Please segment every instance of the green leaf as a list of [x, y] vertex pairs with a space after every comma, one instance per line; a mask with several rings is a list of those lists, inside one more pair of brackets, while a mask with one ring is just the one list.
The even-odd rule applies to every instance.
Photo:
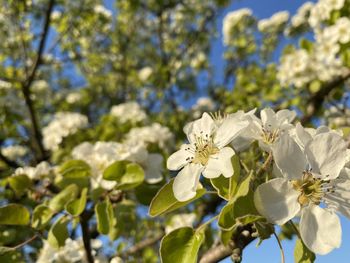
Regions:
[[316, 258], [315, 254], [308, 249], [300, 239], [297, 239], [294, 251], [294, 262], [297, 263], [312, 263], [314, 262]]
[[27, 208], [19, 204], [8, 204], [8, 205], [1, 207], [0, 208], [0, 225], [25, 225], [29, 224], [30, 220], [30, 214]]
[[57, 248], [61, 247], [65, 245], [65, 241], [69, 236], [67, 226], [69, 222], [67, 218], [64, 216], [62, 216], [54, 223], [49, 231], [48, 235], [48, 239], [47, 239], [49, 243], [52, 247]]
[[275, 232], [274, 225], [265, 221], [263, 221], [261, 220], [254, 223], [254, 225], [256, 229], [260, 240], [259, 239], [259, 244], [264, 240], [270, 238], [271, 235]]
[[54, 214], [54, 211], [53, 211], [47, 206], [43, 204], [36, 206], [33, 212], [32, 223], [32, 227], [38, 229], [43, 229], [47, 224], [50, 220]]
[[304, 38], [302, 38], [299, 43], [299, 44], [301, 48], [306, 50], [309, 54], [311, 52], [313, 47], [313, 43], [310, 41]]
[[174, 230], [167, 235], [161, 240], [160, 249], [160, 254], [162, 263], [169, 263], [180, 262], [193, 263], [197, 262], [197, 258], [199, 249], [204, 239], [204, 231], [196, 231], [189, 227], [185, 227]]
[[20, 175], [14, 175], [9, 177], [8, 180], [10, 187], [15, 191], [16, 195], [20, 196], [23, 194], [31, 187], [32, 183], [32, 182], [27, 175], [23, 174], [18, 174]]
[[64, 163], [60, 166], [59, 171], [60, 176], [55, 180], [55, 182], [59, 187], [64, 188], [69, 185], [71, 184], [75, 184], [81, 188], [88, 187], [89, 185], [90, 180], [91, 170], [90, 166], [88, 164], [81, 160], [69, 160]]
[[239, 180], [240, 174], [240, 163], [238, 155], [234, 155], [231, 161], [233, 166], [234, 172], [234, 173], [231, 177], [227, 178], [222, 175], [218, 178], [214, 178], [210, 180], [213, 186], [217, 191], [219, 196], [228, 201], [232, 198], [236, 190], [237, 184]]
[[117, 222], [112, 205], [108, 199], [105, 200], [105, 201], [98, 203], [95, 205], [95, 209], [97, 224], [97, 229], [99, 233], [107, 235], [113, 229]]
[[130, 233], [134, 233], [135, 230], [137, 225], [136, 206], [134, 202], [130, 200], [124, 200], [121, 202], [116, 204], [114, 211], [117, 222], [116, 226], [109, 231], [109, 237], [111, 240], [115, 240], [121, 235], [128, 237], [128, 236], [133, 235]]
[[197, 199], [203, 196], [206, 192], [206, 190], [200, 185], [201, 188], [197, 188], [197, 192], [195, 197], [185, 202], [181, 202], [177, 200], [174, 196], [172, 187], [174, 179], [172, 179], [166, 184], [162, 187], [154, 197], [150, 205], [149, 212], [150, 216], [154, 217], [162, 214], [168, 212], [173, 211], [188, 204]]
[[230, 230], [221, 230], [220, 235], [221, 240], [224, 245], [226, 246], [228, 245], [230, 240], [231, 240], [232, 236], [236, 229], [234, 228]]
[[15, 249], [11, 247], [8, 247], [0, 246], [0, 256], [5, 254], [11, 252], [15, 251]]
[[53, 211], [57, 212], [61, 211], [68, 202], [76, 198], [78, 194], [78, 186], [75, 184], [71, 184], [64, 189], [50, 200], [49, 205], [49, 206]]
[[116, 161], [105, 169], [103, 176], [104, 180], [116, 181], [117, 183], [116, 189], [123, 190], [127, 190], [132, 189], [136, 187], [141, 184], [144, 180], [144, 172], [141, 166], [135, 163], [132, 163], [128, 161]]
[[87, 188], [84, 188], [81, 193], [81, 195], [79, 199], [69, 201], [66, 205], [65, 208], [67, 212], [74, 216], [79, 216], [84, 210], [86, 205], [87, 199]]
[[255, 207], [254, 200], [254, 192], [250, 188], [250, 182], [252, 178], [252, 173], [251, 173], [245, 177], [238, 186], [233, 199], [226, 204], [221, 211], [218, 220], [218, 224], [222, 229], [227, 230], [232, 230], [237, 223], [241, 224], [245, 224], [252, 223], [258, 220], [262, 219], [262, 217], [257, 211]]

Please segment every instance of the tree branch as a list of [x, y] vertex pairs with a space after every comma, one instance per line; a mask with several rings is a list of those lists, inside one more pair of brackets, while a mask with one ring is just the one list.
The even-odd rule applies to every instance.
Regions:
[[237, 232], [233, 235], [232, 239], [227, 246], [220, 244], [208, 250], [201, 258], [199, 262], [202, 263], [215, 263], [231, 255], [232, 260], [235, 262], [241, 262], [243, 249], [255, 239], [252, 235], [253, 231], [254, 232], [251, 224], [237, 228]]
[[30, 89], [32, 84], [35, 79], [37, 71], [42, 61], [42, 55], [44, 51], [45, 45], [49, 30], [50, 20], [51, 14], [53, 10], [55, 0], [50, 0], [48, 6], [46, 13], [44, 25], [42, 33], [37, 52], [37, 56], [31, 71], [28, 77], [22, 84], [22, 91], [26, 104], [28, 108], [31, 121], [32, 125], [33, 134], [40, 154], [40, 156], [37, 161], [39, 161], [47, 159], [46, 153], [42, 141], [42, 137], [34, 107], [34, 103], [31, 97], [31, 93]]
[[136, 253], [143, 250], [145, 248], [151, 246], [160, 241], [163, 236], [164, 236], [164, 232], [161, 232], [156, 235], [143, 240], [141, 242], [137, 243], [136, 244], [125, 251], [118, 254], [116, 255], [123, 258], [129, 257], [128, 256]]
[[91, 240], [89, 226], [88, 222], [92, 215], [88, 211], [84, 211], [80, 217], [81, 221], [80, 220], [81, 225], [82, 235], [85, 252], [86, 258], [88, 263], [94, 263], [94, 259], [91, 252], [92, 251], [91, 246]]
[[311, 121], [314, 116], [319, 110], [321, 108], [326, 97], [332, 90], [342, 84], [347, 80], [350, 78], [350, 70], [349, 70], [341, 76], [326, 84], [308, 100], [307, 107], [306, 111], [307, 111], [303, 118], [301, 120], [301, 124], [305, 125], [307, 123]]

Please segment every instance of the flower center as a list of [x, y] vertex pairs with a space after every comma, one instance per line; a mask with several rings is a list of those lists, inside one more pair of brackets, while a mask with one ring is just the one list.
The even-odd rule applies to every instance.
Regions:
[[298, 180], [293, 180], [291, 181], [294, 189], [300, 192], [300, 194], [298, 198], [298, 203], [299, 201], [300, 205], [305, 206], [309, 204], [310, 202], [317, 205], [320, 204], [321, 201], [324, 196], [325, 192], [325, 187], [329, 182], [329, 180], [324, 180], [317, 178], [314, 177], [310, 171], [304, 171], [303, 174], [302, 179]]
[[263, 142], [267, 143], [265, 144], [270, 144], [274, 143], [277, 138], [278, 138], [279, 134], [279, 129], [272, 130], [265, 128], [263, 128], [262, 131], [263, 131], [262, 134]]
[[208, 163], [210, 156], [219, 152], [219, 150], [215, 145], [213, 141], [213, 138], [208, 136], [209, 137], [205, 139], [201, 137], [197, 137], [196, 140], [195, 145], [195, 151], [194, 158], [191, 163], [200, 164], [204, 166]]

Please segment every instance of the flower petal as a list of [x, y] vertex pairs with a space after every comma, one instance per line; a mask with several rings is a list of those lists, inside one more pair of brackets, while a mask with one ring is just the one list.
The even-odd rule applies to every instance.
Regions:
[[145, 170], [145, 181], [150, 184], [155, 184], [163, 180], [162, 172], [163, 164], [162, 166], [163, 160], [163, 156], [159, 154], [149, 154], [148, 157]]
[[181, 170], [175, 178], [173, 185], [173, 190], [175, 198], [181, 202], [184, 202], [192, 198], [196, 195], [196, 190], [199, 182], [199, 178], [203, 168], [201, 165], [197, 164], [188, 164]]
[[233, 175], [233, 169], [231, 161], [231, 158], [235, 153], [233, 149], [229, 147], [224, 147], [226, 148], [221, 149], [219, 153], [216, 154], [211, 156], [203, 172], [203, 176], [207, 178], [214, 178], [219, 177], [222, 173], [225, 177], [229, 177]]
[[180, 169], [187, 164], [194, 155], [192, 150], [192, 145], [188, 144], [184, 144], [179, 148], [181, 149], [170, 155], [167, 161], [167, 168], [170, 170], [178, 170]]
[[308, 248], [312, 251], [318, 254], [323, 255], [328, 253], [334, 249], [340, 247], [341, 242], [341, 238], [342, 232], [339, 217], [335, 213], [314, 205], [312, 205], [303, 209], [300, 222], [300, 233], [303, 241]]
[[190, 142], [195, 142], [196, 138], [200, 136], [201, 137], [206, 138], [211, 136], [214, 131], [216, 127], [215, 123], [211, 116], [207, 113], [203, 113], [202, 117], [199, 119], [193, 122], [186, 125], [184, 129]]
[[226, 146], [228, 144], [242, 132], [244, 128], [245, 128], [249, 125], [249, 121], [247, 120], [239, 120], [238, 118], [232, 117], [227, 117], [219, 127], [216, 132], [214, 139], [214, 143], [218, 148], [222, 148]]
[[267, 220], [273, 223], [277, 224], [282, 225], [297, 215], [300, 210], [300, 205], [298, 201], [299, 192], [293, 189], [292, 185], [284, 178], [277, 178], [265, 183], [261, 184], [256, 190], [254, 195], [254, 199], [255, 205], [260, 214], [267, 218]]
[[276, 164], [283, 174], [283, 175], [289, 179], [298, 179], [302, 176], [302, 172], [307, 168], [307, 161], [305, 156], [298, 144], [287, 134], [285, 132], [280, 138], [274, 145], [272, 150], [274, 159]]
[[307, 131], [300, 123], [297, 123], [296, 126], [296, 130], [295, 128], [296, 134], [296, 138], [299, 145], [303, 148], [304, 148], [307, 143], [312, 140], [312, 136]]
[[296, 116], [296, 112], [294, 111], [283, 109], [285, 110], [281, 110], [276, 113], [276, 119], [279, 124], [283, 124], [290, 123], [294, 120]]
[[328, 176], [328, 179], [332, 179], [337, 178], [341, 170], [345, 166], [346, 160], [346, 151], [347, 145], [345, 141], [337, 134], [333, 132], [327, 133], [322, 133], [315, 136], [312, 141], [309, 142], [305, 148], [305, 152], [312, 168], [315, 173], [319, 173], [323, 176]]
[[274, 129], [278, 127], [277, 121], [276, 119], [276, 115], [274, 111], [270, 108], [264, 108], [260, 113], [261, 120], [263, 125], [263, 127], [270, 129]]

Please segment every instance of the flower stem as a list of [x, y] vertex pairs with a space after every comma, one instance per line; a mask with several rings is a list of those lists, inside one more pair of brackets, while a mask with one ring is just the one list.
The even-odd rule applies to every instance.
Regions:
[[280, 240], [276, 234], [275, 231], [273, 234], [275, 237], [278, 243], [280, 249], [281, 255], [281, 262], [284, 263], [285, 263], [285, 257], [283, 248]]

